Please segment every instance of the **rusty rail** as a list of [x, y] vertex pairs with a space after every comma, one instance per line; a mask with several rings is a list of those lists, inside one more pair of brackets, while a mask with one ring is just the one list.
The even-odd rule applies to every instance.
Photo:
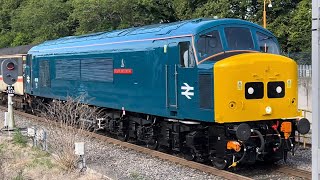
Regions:
[[[192, 161], [191, 161], [168, 154], [161, 152], [149, 149], [144, 147], [129, 143], [125, 142], [112, 138], [102, 135], [97, 134], [92, 132], [84, 131], [84, 135], [92, 137], [100, 141], [133, 150], [137, 152], [149, 155], [156, 158], [164, 160], [194, 169], [227, 179], [232, 180], [253, 180], [251, 178], [223, 170], [219, 170], [213, 167]], [[299, 177], [305, 179], [311, 179], [311, 172], [286, 166], [279, 166], [275, 171], [286, 174], [292, 176]], [[15, 110], [15, 113], [28, 118], [31, 120], [38, 122], [38, 121], [43, 122], [47, 122], [43, 118]], [[0, 109], [5, 111], [8, 110], [4, 107], [0, 106]]]
[[[129, 143], [125, 142], [112, 138], [87, 131], [84, 131], [84, 134], [97, 139], [100, 141], [112, 144], [130, 149], [140, 153], [146, 154], [156, 158], [172, 162], [173, 163], [188, 167], [194, 169], [204, 172], [230, 180], [252, 180], [252, 178], [247, 177], [227, 171], [223, 170], [219, 170], [211, 166], [206, 165], [192, 161], [191, 161], [168, 154], [153, 150], [144, 147]], [[28, 118], [31, 120], [38, 122], [38, 121], [42, 122], [46, 122], [43, 118], [15, 110], [14, 113]], [[5, 111], [8, 110], [4, 107], [0, 106], [1, 110]]]
[[282, 166], [275, 170], [277, 171], [281, 173], [282, 173], [293, 176], [298, 177], [305, 179], [311, 180], [312, 178], [311, 172], [309, 171], [303, 170], [301, 169], [293, 168], [286, 166]]

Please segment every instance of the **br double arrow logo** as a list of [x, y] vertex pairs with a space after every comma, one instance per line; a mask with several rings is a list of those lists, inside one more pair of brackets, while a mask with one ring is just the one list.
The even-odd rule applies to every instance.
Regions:
[[181, 86], [181, 90], [186, 90], [182, 92], [181, 91], [181, 95], [183, 95], [187, 97], [188, 99], [192, 99], [191, 98], [190, 96], [194, 96], [194, 92], [190, 92], [190, 91], [194, 91], [194, 87], [189, 86], [187, 83], [183, 83], [184, 85], [185, 86]]

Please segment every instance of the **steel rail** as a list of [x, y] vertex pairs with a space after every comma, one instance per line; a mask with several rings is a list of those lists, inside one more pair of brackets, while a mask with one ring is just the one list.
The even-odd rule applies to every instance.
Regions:
[[281, 173], [282, 173], [293, 176], [298, 177], [305, 179], [310, 179], [310, 180], [312, 179], [312, 175], [310, 171], [303, 170], [301, 169], [293, 168], [286, 166], [282, 166], [275, 170], [277, 171]]
[[[153, 157], [167, 161], [184, 166], [204, 172], [230, 180], [252, 180], [252, 178], [247, 177], [227, 171], [223, 170], [219, 170], [211, 166], [192, 161], [191, 161], [168, 154], [154, 150], [153, 150], [140, 146], [126, 142], [125, 142], [109, 137], [95, 133], [87, 131], [83, 131], [84, 135], [86, 135], [90, 137], [92, 137], [100, 141], [133, 150], [137, 152], [149, 155]], [[39, 122], [47, 122], [44, 118], [36, 116], [23, 112], [14, 109], [14, 113], [27, 118], [34, 121]], [[6, 111], [8, 109], [0, 105], [0, 110]], [[57, 122], [52, 122], [55, 123]]]
[[[95, 133], [87, 131], [83, 131], [84, 135], [91, 137], [103, 142], [117, 146], [125, 147], [125, 148], [133, 150], [137, 152], [149, 155], [153, 157], [181, 165], [217, 176], [227, 179], [232, 180], [252, 180], [252, 178], [237, 174], [227, 171], [223, 170], [219, 170], [213, 167], [203, 164], [192, 161], [189, 161], [185, 159], [168, 154], [154, 150], [149, 149], [141, 146], [122, 141], [109, 137]], [[275, 171], [289, 175], [306, 179], [311, 179], [311, 172], [304, 170], [288, 167], [290, 166], [281, 166], [277, 167]], [[16, 110], [13, 111], [17, 114], [23, 116], [35, 121], [46, 122], [44, 118], [33, 115], [23, 112]], [[6, 111], [7, 109], [0, 105], [0, 109]]]

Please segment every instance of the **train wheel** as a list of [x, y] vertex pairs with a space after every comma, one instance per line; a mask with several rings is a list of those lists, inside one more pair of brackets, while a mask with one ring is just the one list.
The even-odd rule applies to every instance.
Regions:
[[226, 169], [228, 164], [227, 161], [227, 160], [220, 158], [214, 157], [211, 161], [214, 167], [216, 167], [216, 168], [221, 170]]
[[149, 140], [146, 144], [146, 146], [150, 149], [154, 150], [158, 149], [158, 145], [159, 145], [158, 141], [156, 139], [153, 139]]
[[128, 134], [126, 133], [118, 133], [117, 136], [117, 138], [121, 141], [127, 142], [129, 138]]
[[192, 161], [196, 159], [196, 154], [194, 150], [190, 148], [188, 148], [188, 149], [184, 154], [184, 158], [187, 160]]

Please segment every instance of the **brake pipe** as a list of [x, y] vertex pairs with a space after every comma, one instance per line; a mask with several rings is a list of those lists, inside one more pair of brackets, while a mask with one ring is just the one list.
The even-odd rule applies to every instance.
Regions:
[[277, 129], [274, 130], [276, 131], [278, 138], [279, 136], [279, 144], [277, 148], [278, 149], [280, 149], [282, 145], [282, 140], [281, 135]]
[[263, 136], [258, 130], [251, 129], [251, 132], [256, 133], [258, 136], [261, 142], [260, 148], [257, 149], [257, 152], [261, 152], [260, 153], [264, 150], [265, 146], [265, 144]]
[[232, 163], [229, 167], [229, 168], [237, 166], [238, 162], [239, 163], [245, 158], [246, 154], [247, 148], [245, 144], [245, 143], [240, 142], [243, 146], [243, 154], [241, 158], [237, 161]]

